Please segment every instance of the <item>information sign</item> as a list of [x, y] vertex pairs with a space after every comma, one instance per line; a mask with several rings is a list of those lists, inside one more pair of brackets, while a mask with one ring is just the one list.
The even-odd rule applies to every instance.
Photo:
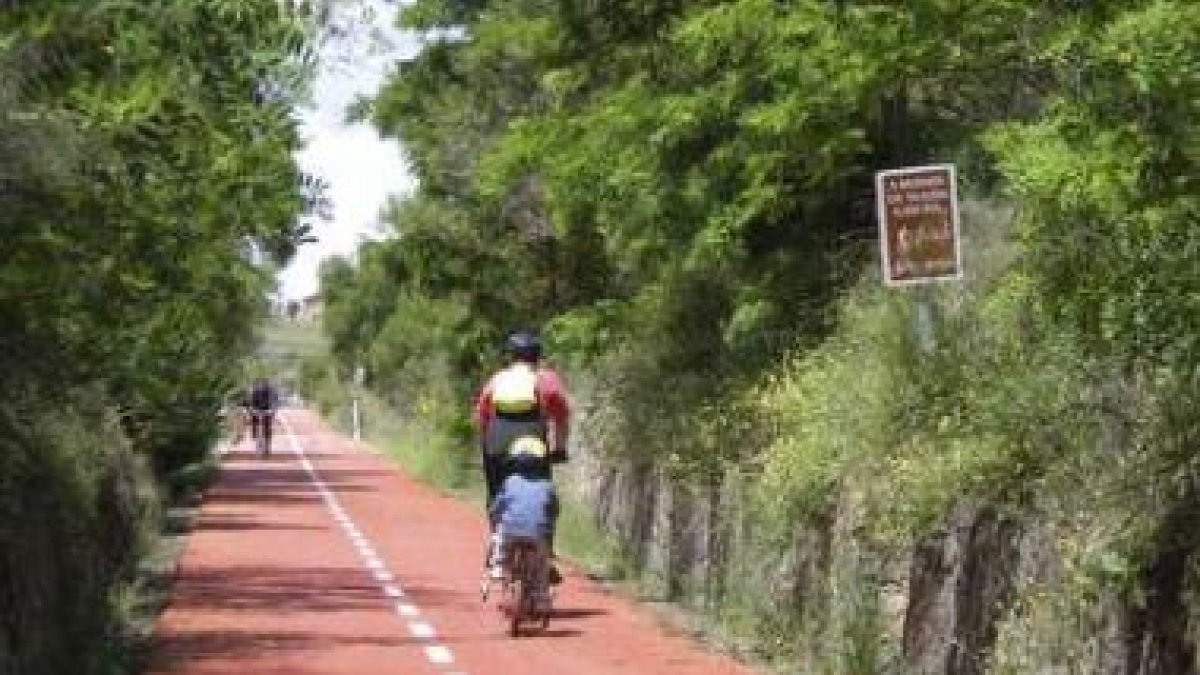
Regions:
[[882, 171], [876, 174], [876, 189], [884, 280], [887, 285], [903, 285], [962, 278], [958, 207], [955, 169], [953, 165], [934, 165]]

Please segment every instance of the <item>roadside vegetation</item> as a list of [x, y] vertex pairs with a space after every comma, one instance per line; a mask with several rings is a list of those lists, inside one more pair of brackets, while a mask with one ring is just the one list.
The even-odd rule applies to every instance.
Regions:
[[[540, 325], [574, 395], [577, 423], [564, 488], [588, 511], [571, 513], [587, 551], [593, 526], [618, 537], [619, 551], [592, 549], [660, 598], [685, 603], [786, 673], [1196, 672], [1200, 576], [1200, 237], [1200, 4], [1187, 0], [838, 2], [753, 0], [414, 0], [401, 11], [404, 26], [425, 36], [425, 48], [352, 112], [403, 144], [421, 187], [386, 212], [392, 235], [322, 269], [324, 360], [256, 353], [272, 268], [290, 258], [322, 204], [320, 182], [297, 171], [295, 104], [303, 95], [324, 3], [265, 0], [9, 0], [0, 6], [0, 673], [128, 673], [131, 615], [140, 610], [137, 568], [163, 524], [166, 503], [207, 480], [221, 406], [251, 357], [275, 358], [331, 415], [362, 367], [368, 426], [419, 475], [467, 491], [475, 477], [468, 404], [510, 327]], [[918, 291], [880, 288], [872, 180], [875, 170], [937, 162], [957, 164], [964, 208], [965, 279]], [[911, 329], [918, 301], [935, 308], [935, 341], [923, 346]], [[301, 333], [283, 337], [289, 351], [321, 347]]]
[[172, 0], [150, 3], [101, 0], [18, 0], [0, 3], [0, 399], [0, 673], [51, 675], [134, 672], [134, 620], [144, 601], [138, 569], [164, 525], [165, 506], [207, 480], [222, 399], [240, 379], [273, 280], [258, 261], [285, 261], [306, 235], [303, 215], [320, 199], [315, 183], [299, 173], [291, 157], [299, 142], [291, 109], [304, 84], [314, 21], [300, 5], [269, 0]]
[[[1198, 406], [1200, 402], [1200, 144], [1200, 6], [1171, 0], [1084, 3], [668, 1], [564, 3], [529, 0], [417, 0], [402, 11], [404, 25], [427, 34], [429, 43], [356, 112], [403, 143], [421, 186], [386, 214], [395, 237], [363, 245], [354, 261], [332, 261], [323, 271], [324, 324], [334, 362], [308, 370], [309, 381], [336, 388], [362, 366], [371, 395], [401, 414], [410, 446], [471, 452], [466, 414], [473, 390], [499, 359], [503, 332], [520, 325], [544, 326], [554, 362], [567, 371], [578, 413], [576, 468], [563, 480], [622, 543], [622, 555], [664, 595], [701, 609], [787, 672], [1195, 672], [1196, 539]], [[962, 185], [966, 277], [925, 291], [882, 289], [877, 269], [872, 176], [881, 168], [955, 162]], [[918, 300], [936, 308], [936, 344], [925, 349], [911, 329]]]

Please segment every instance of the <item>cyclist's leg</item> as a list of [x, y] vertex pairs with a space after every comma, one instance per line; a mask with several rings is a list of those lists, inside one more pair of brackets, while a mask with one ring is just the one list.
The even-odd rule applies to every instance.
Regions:
[[490, 452], [485, 449], [482, 458], [486, 491], [486, 503], [490, 506], [498, 493], [503, 482], [506, 477], [506, 458], [503, 454]]
[[535, 601], [538, 611], [548, 611], [551, 598], [550, 591], [550, 571], [549, 550], [545, 541], [537, 538], [533, 543], [531, 559], [532, 571], [535, 593]]
[[484, 474], [486, 493], [486, 504], [490, 506], [498, 493], [505, 477], [507, 447], [511, 441], [508, 426], [505, 420], [497, 418], [492, 420], [488, 427], [484, 432], [481, 444], [482, 466]]
[[269, 454], [271, 447], [274, 422], [274, 413], [266, 410], [262, 415], [262, 430], [264, 438], [264, 451]]
[[504, 575], [503, 564], [505, 559], [503, 538], [498, 526], [493, 529], [489, 536], [487, 549], [485, 557], [485, 567], [488, 578], [495, 580], [503, 579]]
[[491, 532], [487, 554], [485, 558], [485, 566], [493, 568], [493, 576], [500, 577], [501, 573], [499, 567], [501, 557], [501, 538], [498, 525], [493, 518], [490, 507], [499, 491], [505, 477], [506, 459], [503, 455], [489, 453], [485, 447], [482, 456], [482, 462], [485, 480], [486, 495], [489, 517], [489, 528]]

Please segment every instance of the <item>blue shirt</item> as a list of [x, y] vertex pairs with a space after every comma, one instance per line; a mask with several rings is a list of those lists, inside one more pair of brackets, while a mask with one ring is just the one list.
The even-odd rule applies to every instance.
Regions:
[[556, 495], [553, 482], [548, 479], [531, 479], [514, 473], [505, 480], [491, 508], [492, 514], [497, 520], [506, 536], [530, 537], [544, 538], [550, 535], [556, 510]]

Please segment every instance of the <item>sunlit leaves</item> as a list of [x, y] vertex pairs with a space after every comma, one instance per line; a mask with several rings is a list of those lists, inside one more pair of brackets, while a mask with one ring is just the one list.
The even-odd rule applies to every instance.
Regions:
[[[690, 366], [710, 368], [714, 358], [735, 370], [770, 362], [784, 346], [807, 341], [827, 327], [828, 303], [860, 270], [873, 227], [870, 175], [877, 169], [933, 161], [960, 161], [966, 184], [986, 189], [997, 184], [997, 167], [1027, 208], [1029, 254], [1046, 273], [1047, 290], [1076, 288], [1084, 299], [1104, 297], [1085, 314], [1101, 318], [1107, 335], [1186, 314], [1186, 305], [1147, 301], [1176, 275], [1189, 276], [1183, 225], [1196, 208], [1184, 199], [1196, 181], [1196, 10], [1186, 2], [1090, 3], [1060, 7], [1020, 0], [881, 2], [772, 2], [766, 0], [561, 3], [520, 0], [461, 3], [429, 0], [409, 9], [409, 25], [422, 28], [458, 26], [465, 40], [437, 43], [401, 67], [372, 107], [375, 120], [407, 143], [427, 197], [450, 204], [464, 219], [437, 231], [418, 227], [405, 245], [422, 285], [436, 278], [438, 298], [461, 291], [475, 303], [523, 317], [562, 317], [572, 344], [586, 345], [580, 325], [673, 355], [704, 354]], [[532, 222], [553, 235], [538, 249], [528, 235]], [[1103, 269], [1093, 263], [1110, 255], [1124, 263]], [[679, 308], [704, 314], [707, 321], [689, 322]], [[643, 313], [591, 311], [616, 305]], [[1113, 301], [1126, 291], [1136, 302]], [[467, 259], [476, 275], [461, 273]]]
[[1018, 195], [1031, 206], [1026, 212], [1027, 241], [1054, 304], [1094, 339], [1093, 347], [1154, 358], [1200, 357], [1194, 324], [1196, 291], [1200, 288], [1192, 233], [1197, 213], [1197, 140], [1200, 133], [1199, 11], [1189, 3], [1153, 2], [1115, 15], [1110, 25], [1097, 27], [1091, 35], [1074, 30], [1067, 33], [1069, 50], [1057, 43], [1055, 51], [1075, 54], [1077, 60], [1059, 60], [1064, 82], [1087, 81], [1086, 91], [1072, 90], [1058, 99], [1041, 122], [1004, 127], [993, 135], [993, 145]]
[[[171, 397], [201, 402], [220, 394], [212, 388], [235, 375], [239, 358], [249, 348], [254, 319], [269, 281], [246, 254], [249, 242], [283, 260], [306, 234], [296, 228], [300, 213], [320, 201], [319, 185], [303, 187], [291, 155], [299, 142], [285, 98], [263, 98], [264, 85], [282, 94], [306, 71], [302, 48], [313, 29], [304, 17], [276, 1], [173, 0], [156, 4], [102, 0], [98, 2], [28, 2], [0, 15], [0, 32], [6, 39], [0, 63], [0, 143], [20, 170], [0, 177], [0, 202], [6, 215], [6, 243], [0, 259], [0, 298], [7, 300], [0, 335], [24, 334], [47, 347], [46, 356], [65, 359], [63, 378], [102, 382], [118, 406], [170, 429], [176, 423], [160, 406], [160, 390], [177, 388]], [[208, 383], [193, 391], [186, 382]]]

